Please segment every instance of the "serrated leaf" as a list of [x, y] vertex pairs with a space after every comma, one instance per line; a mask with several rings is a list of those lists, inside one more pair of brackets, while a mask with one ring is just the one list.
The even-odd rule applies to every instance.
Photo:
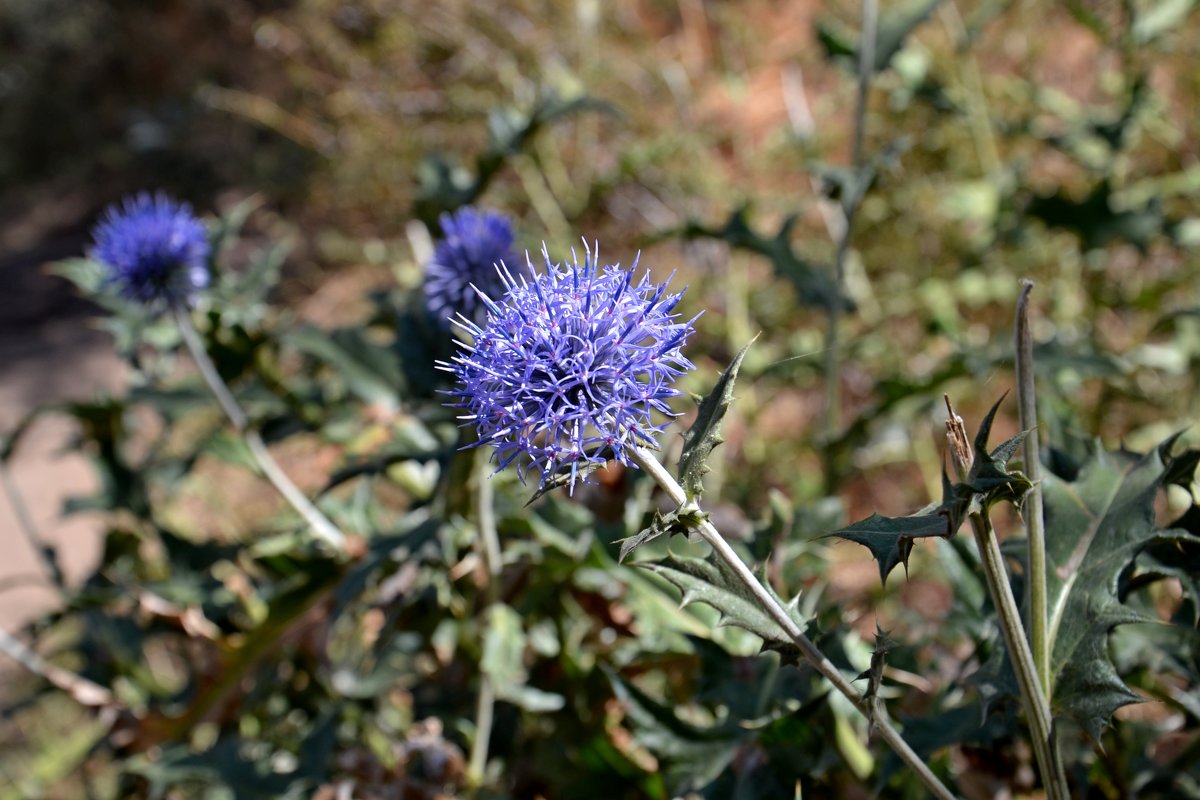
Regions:
[[1157, 450], [1139, 459], [1098, 451], [1086, 462], [1073, 482], [1048, 473], [1043, 483], [1045, 506], [1048, 605], [1054, 711], [1071, 715], [1097, 740], [1117, 708], [1141, 699], [1125, 685], [1108, 654], [1108, 634], [1121, 623], [1149, 621], [1136, 610], [1121, 603], [1118, 594], [1122, 576], [1142, 550], [1165, 534], [1154, 524], [1154, 501], [1170, 468]]
[[666, 512], [656, 511], [650, 526], [644, 529], [634, 536], [622, 539], [617, 563], [623, 562], [630, 552], [640, 546], [665, 535], [681, 534], [686, 536], [701, 522], [708, 517], [705, 513], [693, 508], [687, 508]]
[[887, 576], [899, 563], [906, 566], [915, 538], [952, 537], [963, 523], [974, 493], [966, 484], [952, 484], [943, 469], [943, 502], [934, 509], [920, 514], [902, 517], [886, 517], [876, 513], [847, 527], [827, 534], [859, 543], [869, 549], [878, 562], [882, 582], [886, 583]]
[[877, 621], [876, 635], [869, 668], [858, 675], [857, 679], [868, 679], [868, 686], [862, 695], [867, 699], [872, 699], [876, 697], [882, 684], [885, 659], [887, 653], [899, 647], [899, 643], [894, 640], [879, 626]]
[[696, 791], [713, 782], [731, 762], [748, 733], [736, 725], [727, 724], [706, 728], [690, 724], [680, 719], [671, 707], [651, 697], [607, 667], [605, 672], [624, 711], [632, 722], [638, 743], [666, 761], [667, 780], [673, 790], [679, 792]]
[[974, 440], [974, 457], [966, 482], [974, 492], [980, 495], [979, 499], [984, 509], [1001, 500], [1018, 503], [1033, 486], [1021, 472], [1008, 470], [1007, 462], [1023, 442], [1027, 433], [1023, 432], [1007, 440], [989, 453], [988, 440], [995, 415], [1004, 399], [1003, 395], [989, 411], [982, 422]]
[[369, 341], [361, 330], [348, 328], [328, 332], [312, 327], [305, 327], [288, 333], [283, 339], [301, 351], [313, 356], [327, 364], [345, 380], [347, 388], [364, 402], [386, 409], [396, 409], [403, 380], [399, 365], [390, 349]]
[[684, 435], [684, 443], [678, 465], [678, 473], [682, 486], [690, 499], [698, 498], [703, 493], [703, 475], [709, 471], [707, 460], [716, 446], [721, 443], [720, 432], [721, 423], [733, 399], [733, 389], [740, 367], [749, 348], [753, 344], [753, 340], [742, 348], [723, 372], [713, 389], [700, 403], [697, 417], [691, 428]]
[[834, 531], [828, 535], [849, 540], [867, 547], [878, 562], [882, 581], [886, 583], [886, 578], [897, 565], [907, 563], [914, 539], [949, 535], [950, 531], [947, 517], [937, 512], [905, 517], [887, 517], [876, 513], [845, 528]]
[[[748, 589], [743, 586], [731, 567], [719, 560], [710, 561], [705, 559], [668, 554], [661, 562], [640, 564], [661, 576], [681, 590], [683, 607], [697, 602], [709, 605], [720, 613], [719, 625], [733, 625], [751, 632], [763, 639], [765, 647], [789, 654], [796, 649], [793, 640], [769, 614], [761, 607]], [[785, 604], [767, 584], [766, 590], [771, 593], [802, 631], [807, 623], [799, 611], [799, 595]]]
[[616, 114], [616, 108], [604, 101], [587, 96], [563, 98], [551, 89], [542, 92], [530, 110], [507, 107], [494, 109], [488, 116], [488, 146], [475, 158], [474, 170], [452, 163], [445, 156], [435, 153], [425, 159], [419, 167], [419, 187], [413, 213], [430, 228], [434, 227], [440, 214], [474, 202], [484, 191], [497, 174], [512, 157], [520, 153], [543, 128], [569, 116], [588, 111]]
[[769, 259], [777, 276], [788, 280], [795, 286], [800, 304], [810, 308], [853, 310], [853, 303], [841, 294], [827, 272], [797, 254], [792, 246], [791, 233], [798, 216], [792, 215], [784, 220], [776, 234], [772, 236], [761, 234], [752, 228], [747, 219], [749, 208], [744, 206], [732, 212], [722, 227], [712, 227], [691, 219], [681, 230], [669, 232], [687, 239], [711, 238], [723, 241], [734, 247], [761, 255]]

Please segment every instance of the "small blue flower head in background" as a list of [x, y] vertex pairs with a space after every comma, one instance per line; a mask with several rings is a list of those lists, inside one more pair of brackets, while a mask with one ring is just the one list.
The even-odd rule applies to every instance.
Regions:
[[140, 193], [108, 208], [103, 218], [93, 230], [95, 245], [91, 253], [92, 258], [102, 263], [108, 271], [107, 282], [127, 298], [159, 310], [166, 306], [192, 305], [197, 294], [209, 285], [209, 273], [206, 263], [211, 250], [205, 225], [193, 215], [190, 206], [176, 202], [161, 194]]
[[543, 488], [553, 478], [567, 478], [573, 490], [576, 480], [611, 458], [629, 466], [629, 447], [658, 447], [655, 437], [666, 425], [654, 422], [653, 413], [675, 417], [665, 401], [680, 394], [671, 384], [694, 365], [681, 353], [694, 321], [681, 321], [674, 311], [681, 294], [667, 294], [667, 283], [653, 284], [647, 272], [635, 283], [636, 262], [629, 271], [617, 265], [600, 267], [598, 247], [588, 249], [582, 267], [572, 253], [571, 263], [554, 264], [543, 247], [546, 269], [539, 274], [529, 265], [529, 277], [514, 278], [506, 268], [501, 271], [506, 296], [499, 300], [480, 294], [487, 313], [483, 326], [461, 315], [456, 323], [474, 338], [471, 343], [459, 342], [460, 352], [452, 363], [438, 365], [456, 376], [459, 386], [449, 393], [459, 399], [453, 406], [466, 410], [459, 418], [478, 429], [478, 443], [495, 446], [498, 470], [515, 462], [522, 481], [531, 472], [539, 473]]
[[427, 264], [424, 290], [427, 309], [441, 323], [447, 325], [458, 313], [476, 322], [482, 322], [484, 306], [476, 289], [492, 297], [497, 297], [504, 292], [496, 265], [514, 262], [517, 257], [513, 249], [514, 231], [508, 218], [496, 212], [464, 207], [451, 214], [443, 214], [439, 219], [443, 237], [436, 246], [432, 260]]

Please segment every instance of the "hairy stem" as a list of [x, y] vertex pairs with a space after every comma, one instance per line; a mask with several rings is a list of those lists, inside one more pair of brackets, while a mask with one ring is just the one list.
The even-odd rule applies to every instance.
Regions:
[[1027, 279], [1022, 282], [1022, 289], [1017, 303], [1015, 327], [1015, 365], [1020, 428], [1028, 432], [1023, 444], [1025, 457], [1024, 471], [1034, 487], [1025, 497], [1022, 511], [1027, 533], [1029, 574], [1027, 582], [1029, 599], [1032, 656], [1042, 691], [1048, 702], [1052, 699], [1047, 611], [1046, 557], [1042, 486], [1040, 480], [1040, 461], [1032, 337], [1029, 324], [1029, 299], [1034, 283]]
[[224, 412], [247, 445], [261, 472], [284, 498], [301, 516], [320, 540], [338, 552], [344, 552], [346, 548], [346, 535], [311, 503], [287, 476], [270, 454], [259, 433], [249, 428], [248, 418], [217, 371], [206, 350], [187, 309], [176, 306], [173, 311], [185, 345], [206, 383]]
[[[955, 797], [911, 748], [892, 724], [881, 704], [872, 705], [840, 672], [802, 631], [787, 612], [763, 585], [711, 523], [704, 519], [696, 528], [702, 539], [712, 547], [714, 555], [732, 568], [740, 581], [751, 593], [758, 603], [787, 634], [797, 646], [807, 661], [842, 694], [869, 720], [875, 730], [917, 776], [934, 797], [948, 800]], [[652, 453], [635, 447], [631, 452], [637, 465], [647, 471], [672, 500], [683, 509], [698, 509], [697, 503], [688, 499], [682, 487], [658, 461]]]
[[[475, 482], [476, 520], [479, 536], [477, 542], [488, 573], [485, 610], [499, 597], [499, 583], [502, 567], [502, 559], [494, 512], [494, 491], [490, 478], [489, 449], [480, 446], [474, 453], [476, 459]], [[468, 768], [468, 779], [473, 786], [479, 786], [482, 782], [486, 768], [494, 716], [495, 690], [491, 676], [486, 673], [481, 673], [476, 709], [475, 730], [470, 752]]]

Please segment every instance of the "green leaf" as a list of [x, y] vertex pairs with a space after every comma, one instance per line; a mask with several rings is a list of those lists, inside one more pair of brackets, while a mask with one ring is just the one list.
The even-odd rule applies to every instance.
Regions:
[[690, 724], [680, 719], [672, 708], [650, 696], [606, 666], [605, 671], [626, 714], [633, 723], [638, 743], [666, 761], [667, 781], [673, 790], [680, 793], [699, 790], [716, 780], [731, 762], [748, 733], [736, 725], [728, 724], [706, 728]]
[[[719, 560], [711, 561], [694, 557], [678, 556], [672, 553], [660, 562], [641, 564], [667, 580], [682, 591], [682, 607], [697, 602], [709, 605], [719, 613], [719, 625], [733, 625], [751, 632], [763, 639], [765, 648], [779, 650], [786, 655], [795, 652], [794, 641], [761, 606], [748, 589], [744, 587], [730, 566]], [[768, 585], [764, 583], [765, 589], [782, 605], [799, 628], [803, 630], [807, 623], [800, 612], [798, 595], [789, 602], [783, 602]]]
[[344, 379], [349, 390], [366, 403], [388, 409], [397, 409], [403, 380], [398, 364], [389, 348], [371, 342], [362, 330], [346, 328], [328, 332], [312, 327], [305, 327], [288, 333], [284, 338], [292, 346], [326, 363]]
[[435, 226], [440, 214], [474, 202], [511, 158], [520, 153], [542, 128], [566, 118], [587, 111], [615, 114], [617, 109], [604, 101], [584, 95], [564, 99], [551, 89], [542, 92], [529, 110], [512, 107], [495, 108], [488, 116], [488, 146], [475, 159], [474, 170], [453, 163], [441, 154], [432, 154], [419, 166], [419, 187], [413, 214], [431, 228]]
[[974, 493], [967, 484], [952, 484], [943, 469], [943, 501], [939, 506], [915, 515], [900, 517], [886, 517], [876, 513], [847, 527], [827, 534], [859, 543], [869, 549], [878, 562], [882, 582], [886, 583], [887, 576], [899, 564], [907, 565], [915, 538], [950, 537], [956, 533], [965, 518]]
[[697, 499], [703, 492], [703, 477], [709, 470], [707, 460], [715, 447], [723, 441], [720, 436], [721, 423], [733, 399], [733, 389], [740, 367], [749, 348], [753, 344], [753, 340], [743, 347], [724, 371], [714, 388], [700, 403], [697, 419], [684, 435], [684, 444], [678, 465], [678, 473], [682, 486], [690, 499]]
[[1177, 28], [1192, 10], [1196, 0], [1160, 0], [1150, 8], [1137, 14], [1132, 27], [1133, 39], [1139, 44], [1144, 44], [1173, 29]]
[[974, 459], [969, 471], [966, 483], [977, 494], [984, 509], [1003, 499], [1018, 504], [1033, 485], [1022, 473], [1008, 470], [1007, 462], [1021, 445], [1027, 433], [1023, 432], [1007, 440], [989, 453], [987, 449], [989, 436], [995, 415], [1004, 399], [1003, 395], [989, 411], [982, 422], [974, 441]]
[[914, 515], [902, 517], [887, 517], [876, 514], [829, 534], [865, 545], [877, 560], [883, 583], [896, 565], [907, 563], [915, 538], [950, 537], [956, 533], [972, 507], [986, 508], [1003, 499], [1018, 504], [1032, 485], [1022, 473], [1008, 470], [1007, 463], [1024, 441], [1025, 432], [1012, 437], [988, 453], [988, 440], [995, 415], [1002, 401], [1003, 396], [985, 416], [974, 439], [974, 456], [965, 482], [952, 483], [943, 469], [943, 498], [941, 504]]
[[849, 540], [867, 547], [878, 562], [882, 581], [886, 583], [886, 578], [897, 565], [904, 564], [907, 570], [907, 563], [915, 538], [944, 537], [952, 534], [948, 517], [938, 511], [905, 517], [887, 517], [876, 513], [845, 528], [834, 531], [828, 535]]
[[528, 676], [524, 664], [525, 636], [520, 615], [511, 607], [501, 604], [494, 604], [488, 607], [484, 625], [485, 630], [480, 670], [493, 679], [497, 687], [513, 684], [523, 684]]
[[634, 536], [622, 539], [617, 563], [623, 562], [630, 552], [642, 545], [665, 535], [681, 534], [686, 536], [702, 521], [708, 516], [697, 509], [679, 509], [665, 513], [657, 510], [650, 525]]
[[[896, 54], [902, 50], [907, 39], [916, 28], [926, 21], [942, 0], [918, 0], [903, 7], [881, 14], [877, 26], [873, 68], [877, 72], [887, 68]], [[818, 39], [825, 51], [827, 58], [852, 58], [857, 65], [859, 43], [842, 26], [820, 21], [816, 26]]]
[[731, 246], [764, 256], [769, 259], [777, 275], [792, 282], [796, 289], [800, 303], [805, 307], [826, 309], [837, 308], [852, 310], [854, 305], [839, 292], [827, 272], [796, 254], [791, 243], [791, 232], [797, 219], [796, 215], [787, 216], [774, 236], [765, 236], [752, 229], [747, 221], [748, 207], [744, 206], [732, 212], [723, 226], [713, 228], [691, 219], [681, 230], [672, 232], [686, 239], [713, 238], [727, 242]]
[[1134, 208], [1118, 208], [1112, 201], [1112, 186], [1105, 180], [1097, 184], [1085, 198], [1077, 201], [1061, 190], [1053, 194], [1035, 197], [1026, 208], [1026, 214], [1040, 220], [1048, 226], [1071, 231], [1078, 235], [1085, 251], [1101, 248], [1112, 242], [1127, 242], [1144, 254], [1154, 239], [1165, 230], [1167, 222], [1159, 203], [1155, 200]]
[[1143, 615], [1120, 601], [1118, 594], [1122, 577], [1141, 550], [1165, 535], [1154, 523], [1154, 502], [1170, 468], [1158, 450], [1137, 459], [1126, 453], [1096, 451], [1073, 481], [1069, 482], [1051, 473], [1044, 478], [1049, 628], [1054, 711], [1072, 716], [1097, 740], [1117, 708], [1141, 700], [1121, 679], [1108, 653], [1108, 634], [1121, 623], [1150, 621]]

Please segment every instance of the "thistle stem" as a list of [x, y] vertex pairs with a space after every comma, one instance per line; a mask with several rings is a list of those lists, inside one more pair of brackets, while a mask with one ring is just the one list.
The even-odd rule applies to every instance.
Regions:
[[1035, 756], [1042, 774], [1042, 778], [1048, 800], [1067, 800], [1070, 796], [1063, 768], [1054, 738], [1053, 723], [1048, 703], [1038, 680], [1033, 658], [1004, 564], [998, 540], [986, 513], [972, 513], [970, 518], [990, 594], [998, 615], [1007, 650], [1016, 675], [1023, 707], [1030, 726]]
[[[706, 518], [696, 526], [700, 537], [711, 546], [715, 555], [729, 566], [758, 603], [787, 634], [797, 646], [807, 661], [842, 694], [846, 697], [921, 781], [932, 795], [943, 800], [952, 800], [954, 796], [907, 743], [892, 724], [882, 703], [873, 704], [855, 689], [852, 685], [803, 632], [787, 612], [763, 585], [716, 529]], [[651, 453], [640, 448], [633, 448], [630, 453], [638, 466], [645, 470], [681, 509], [699, 510], [698, 504], [688, 498], [682, 487]]]
[[[986, 510], [974, 505], [969, 517], [977, 545], [986, 583], [998, 617], [1009, 658], [1016, 676], [1022, 705], [1030, 727], [1035, 758], [1040, 769], [1048, 800], [1067, 800], [1070, 795], [1056, 742], [1050, 708], [1038, 678], [1030, 647], [1007, 573], [999, 543]], [[950, 399], [945, 396], [948, 418], [946, 425], [951, 459], [960, 482], [967, 482], [974, 456], [962, 419], [955, 411]]]
[[107, 689], [81, 676], [50, 663], [6, 631], [0, 628], [0, 651], [33, 673], [41, 677], [69, 694], [79, 702], [89, 706], [104, 706], [111, 705], [114, 699], [112, 693]]
[[248, 417], [237, 402], [209, 357], [187, 309], [175, 305], [173, 312], [186, 347], [210, 390], [237, 432], [241, 434], [261, 472], [310, 527], [316, 537], [339, 553], [346, 550], [346, 535], [311, 503], [287, 476], [270, 454], [259, 433], [249, 427]]
[[1034, 283], [1027, 279], [1022, 281], [1022, 289], [1017, 303], [1015, 327], [1015, 365], [1020, 428], [1028, 432], [1023, 444], [1025, 457], [1024, 471], [1033, 486], [1024, 499], [1023, 514], [1027, 535], [1029, 574], [1028, 582], [1032, 656], [1043, 693], [1049, 703], [1052, 699], [1049, 644], [1047, 624], [1047, 592], [1046, 559], [1042, 488], [1040, 480], [1040, 461], [1032, 337], [1029, 322], [1029, 299]]
[[[475, 450], [476, 463], [475, 480], [476, 520], [479, 536], [477, 542], [488, 573], [485, 609], [496, 601], [499, 595], [499, 581], [502, 569], [502, 558], [495, 521], [494, 504], [494, 490], [490, 478], [489, 449], [481, 447]], [[491, 676], [484, 672], [481, 676], [476, 708], [475, 731], [468, 762], [468, 780], [474, 786], [480, 786], [485, 774], [494, 717], [495, 689]]]
[[830, 487], [837, 481], [832, 443], [842, 433], [841, 396], [841, 367], [839, 351], [840, 324], [842, 312], [842, 298], [845, 282], [845, 265], [849, 253], [854, 221], [867, 187], [861, 185], [867, 112], [870, 83], [874, 70], [877, 33], [878, 0], [862, 0], [862, 28], [859, 44], [858, 78], [852, 144], [851, 163], [854, 184], [847, 188], [848, 195], [842, 199], [844, 225], [840, 227], [836, 243], [834, 267], [834, 295], [829, 302], [825, 347], [824, 376], [826, 391], [824, 415], [827, 440], [824, 456], [825, 462], [825, 480]]

